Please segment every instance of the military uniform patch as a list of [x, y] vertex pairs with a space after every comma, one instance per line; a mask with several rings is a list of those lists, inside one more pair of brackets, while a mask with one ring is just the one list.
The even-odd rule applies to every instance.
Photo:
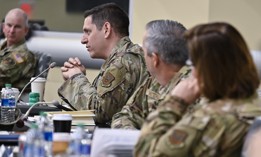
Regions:
[[170, 143], [174, 145], [178, 145], [184, 142], [186, 139], [188, 135], [185, 131], [179, 130], [174, 130], [173, 134], [171, 134], [173, 135], [169, 137]]
[[113, 80], [115, 80], [115, 77], [109, 72], [108, 71], [102, 79], [102, 84], [105, 86], [110, 86], [110, 85]]
[[20, 54], [19, 53], [15, 53], [14, 52], [13, 57], [16, 61], [17, 63], [21, 63], [25, 61], [24, 60]]

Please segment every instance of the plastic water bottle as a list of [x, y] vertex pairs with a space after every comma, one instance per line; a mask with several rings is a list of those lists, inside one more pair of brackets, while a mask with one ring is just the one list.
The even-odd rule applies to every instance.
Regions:
[[21, 134], [18, 139], [18, 150], [19, 148], [18, 155], [20, 157], [24, 157], [25, 156], [24, 152], [25, 154], [25, 149], [26, 145], [25, 147], [26, 143], [26, 134], [24, 133], [25, 134]]
[[37, 125], [33, 123], [32, 123], [29, 130], [26, 133], [26, 141], [24, 145], [24, 151], [23, 153], [24, 157], [45, 157], [44, 142], [44, 138], [42, 132], [39, 130]]
[[91, 139], [89, 135], [85, 130], [83, 124], [78, 124], [76, 128], [75, 132], [73, 132], [71, 136], [72, 140], [71, 139], [70, 147], [69, 151], [71, 156], [89, 157], [90, 155], [91, 143]]
[[1, 122], [4, 123], [9, 123], [14, 121], [15, 119], [15, 110], [16, 106], [15, 101], [15, 93], [12, 91], [11, 84], [5, 84], [5, 88], [3, 90], [2, 88], [1, 99], [2, 99], [1, 104]]
[[38, 124], [39, 128], [43, 135], [44, 139], [44, 145], [45, 153], [46, 157], [52, 157], [53, 155], [52, 150], [53, 134], [53, 128], [52, 124], [47, 115], [45, 112], [41, 112], [40, 114], [40, 118]]

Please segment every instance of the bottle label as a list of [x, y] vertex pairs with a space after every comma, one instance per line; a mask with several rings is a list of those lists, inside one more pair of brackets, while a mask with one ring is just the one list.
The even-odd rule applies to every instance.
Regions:
[[45, 141], [53, 141], [53, 133], [51, 132], [44, 132], [44, 137]]
[[4, 107], [9, 107], [9, 99], [6, 99], [2, 98], [2, 101], [1, 106]]
[[15, 98], [9, 98], [9, 107], [15, 107]]

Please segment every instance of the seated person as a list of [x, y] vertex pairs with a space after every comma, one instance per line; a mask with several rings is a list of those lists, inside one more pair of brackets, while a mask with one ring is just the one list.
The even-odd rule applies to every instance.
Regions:
[[113, 3], [107, 3], [93, 8], [85, 12], [85, 18], [83, 28], [84, 33], [81, 42], [86, 45], [86, 47], [92, 58], [99, 58], [105, 60], [98, 75], [95, 80], [91, 84], [85, 75], [85, 69], [78, 58], [70, 58], [61, 69], [65, 81], [61, 87], [58, 90], [60, 97], [74, 109], [77, 110], [84, 110], [88, 109], [95, 110], [95, 121], [98, 126], [110, 127], [112, 117], [115, 113], [119, 112], [136, 89], [148, 76], [143, 54], [142, 49], [139, 45], [133, 44], [129, 38], [129, 19], [127, 15], [120, 7]]
[[[171, 96], [166, 98], [158, 107], [156, 111], [151, 113], [147, 118], [143, 125], [139, 139], [135, 147], [135, 157], [141, 157], [149, 156], [152, 157], [160, 156], [169, 157], [186, 157], [191, 156], [196, 157], [213, 156], [236, 157], [240, 156], [244, 138], [250, 125], [249, 120], [261, 115], [261, 103], [256, 91], [260, 82], [256, 68], [247, 45], [240, 33], [232, 26], [226, 23], [218, 22], [216, 23], [202, 24], [192, 28], [184, 33], [187, 40], [189, 53], [192, 65], [192, 75], [188, 78], [178, 84], [171, 92]], [[201, 95], [208, 99], [204, 104], [200, 104], [188, 112], [186, 112], [189, 106]]]
[[29, 82], [31, 78], [35, 73], [36, 59], [33, 53], [29, 51], [26, 45], [25, 41], [25, 37], [28, 31], [28, 18], [26, 14], [20, 8], [16, 8], [9, 11], [5, 17], [4, 23], [2, 25], [2, 29], [5, 37], [5, 41], [1, 44], [0, 49], [0, 88], [4, 87], [4, 83], [11, 83], [13, 87], [15, 87], [21, 90], [25, 84]]
[[146, 32], [143, 39], [143, 47], [146, 64], [148, 70], [152, 76], [148, 78], [144, 82], [135, 92], [129, 100], [122, 110], [114, 115], [111, 127], [113, 128], [136, 129], [140, 129], [142, 125], [148, 114], [156, 109], [158, 105], [173, 88], [178, 84], [180, 80], [188, 75], [190, 71], [189, 67], [184, 66], [188, 58], [188, 54], [185, 40], [183, 34], [186, 29], [183, 25], [175, 21], [165, 20], [156, 20], [149, 22], [146, 26]]

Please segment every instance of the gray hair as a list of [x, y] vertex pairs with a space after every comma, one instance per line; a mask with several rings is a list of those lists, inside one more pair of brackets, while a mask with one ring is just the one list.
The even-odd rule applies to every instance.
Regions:
[[146, 26], [146, 32], [147, 32], [143, 42], [143, 46], [147, 49], [147, 52], [149, 56], [153, 53], [158, 53], [159, 56], [165, 63], [170, 64], [181, 65], [185, 65], [186, 60], [188, 59], [188, 52], [185, 39], [184, 40], [183, 34], [186, 30], [186, 29], [183, 25], [176, 21], [168, 20], [153, 20], [155, 21], [150, 21]]

